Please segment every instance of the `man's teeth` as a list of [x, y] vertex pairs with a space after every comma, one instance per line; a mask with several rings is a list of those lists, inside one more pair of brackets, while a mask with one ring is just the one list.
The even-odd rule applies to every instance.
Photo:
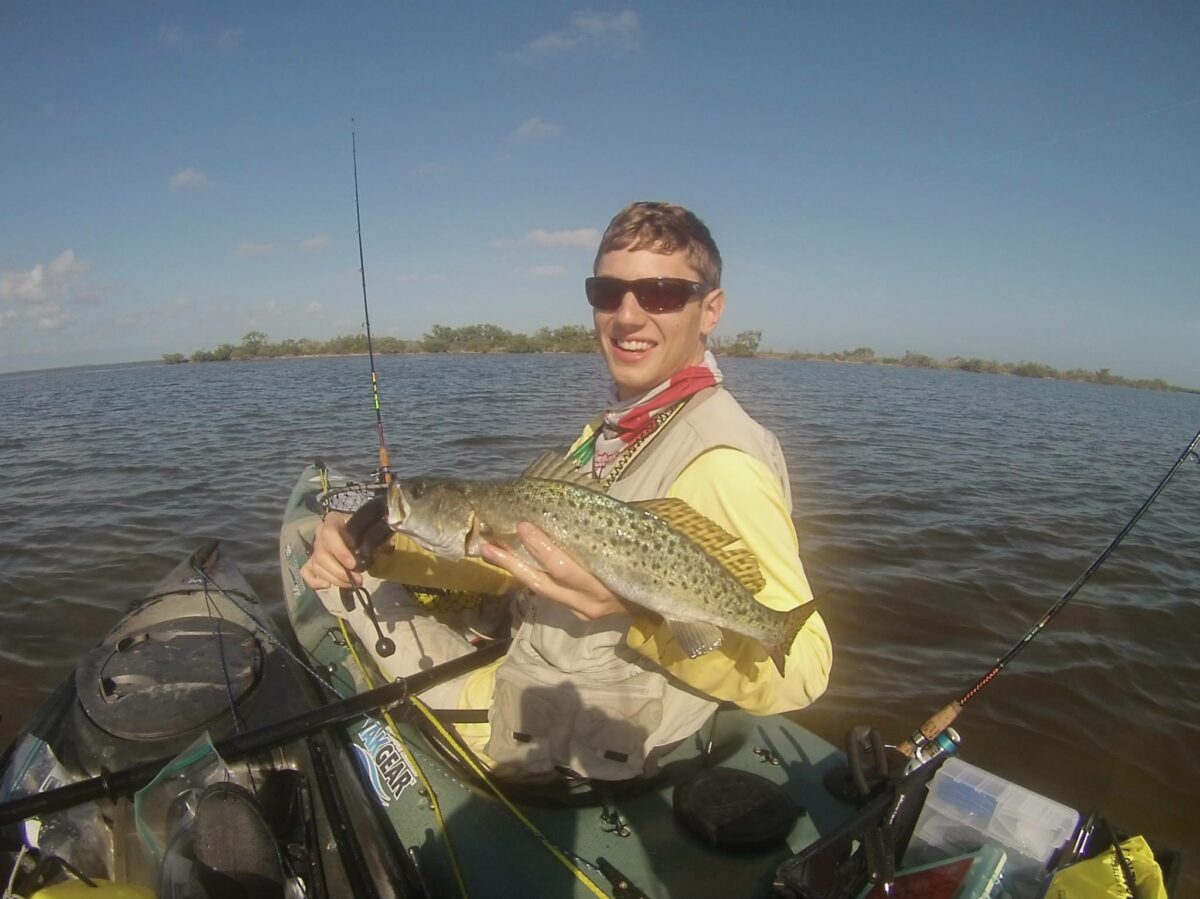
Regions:
[[645, 341], [627, 340], [617, 340], [616, 345], [623, 350], [632, 351], [638, 351], [647, 350], [651, 348], [654, 344]]

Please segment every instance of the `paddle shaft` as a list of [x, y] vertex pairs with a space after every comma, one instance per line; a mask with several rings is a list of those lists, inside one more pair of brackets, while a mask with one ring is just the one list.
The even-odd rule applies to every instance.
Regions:
[[[360, 694], [319, 707], [273, 724], [227, 738], [215, 744], [215, 749], [227, 762], [281, 746], [332, 725], [348, 722], [381, 708], [404, 702], [408, 697], [485, 665], [501, 657], [507, 650], [509, 641], [505, 640], [405, 678], [401, 678]], [[174, 757], [164, 758], [108, 773], [44, 792], [0, 803], [0, 827], [88, 802], [130, 794], [146, 784]]]
[[1196, 451], [1200, 441], [1200, 432], [1198, 432], [1148, 497], [1116, 536], [1062, 596], [1053, 604], [1036, 624], [993, 665], [991, 669], [960, 698], [946, 705], [927, 720], [912, 736], [897, 747], [899, 752], [910, 757], [919, 745], [935, 739], [952, 724], [967, 703], [995, 677], [1038, 635], [1095, 573], [1130, 532], [1174, 476], [1190, 457], [1200, 458]]

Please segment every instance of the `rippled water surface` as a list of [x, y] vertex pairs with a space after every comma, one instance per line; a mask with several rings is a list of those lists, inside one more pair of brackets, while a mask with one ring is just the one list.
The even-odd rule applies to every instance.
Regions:
[[[831, 690], [800, 719], [835, 743], [852, 724], [871, 723], [897, 742], [939, 706], [963, 693], [1067, 589], [1124, 525], [1200, 427], [1200, 396], [952, 372], [762, 360], [723, 360], [729, 388], [779, 437], [790, 463], [803, 558], [836, 644]], [[345, 471], [366, 476], [376, 464], [375, 427], [365, 358], [332, 358], [252, 363], [94, 368], [0, 376], [0, 588], [1, 745], [137, 594], [146, 590], [205, 536], [221, 537], [260, 594], [278, 601], [277, 534], [282, 507], [301, 468], [316, 456]], [[1098, 807], [1124, 829], [1145, 832], [1183, 850], [1189, 895], [1200, 894], [1200, 659], [1200, 465], [1185, 466], [1122, 547], [1036, 641], [967, 707], [959, 722], [967, 759], [1081, 810]], [[482, 476], [515, 474], [541, 450], [568, 442], [603, 400], [606, 380], [600, 359], [586, 356], [412, 356], [378, 360], [392, 463], [404, 471]]]

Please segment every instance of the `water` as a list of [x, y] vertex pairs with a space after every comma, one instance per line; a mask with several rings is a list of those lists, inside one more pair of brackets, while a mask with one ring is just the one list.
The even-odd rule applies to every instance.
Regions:
[[[1126, 522], [1200, 426], [1200, 396], [951, 372], [766, 360], [724, 360], [728, 385], [756, 417], [778, 434], [790, 463], [803, 558], [836, 644], [831, 689], [801, 720], [837, 744], [851, 725], [870, 722], [896, 743], [937, 708], [963, 693], [1064, 592]], [[280, 603], [276, 534], [284, 503], [301, 468], [316, 456], [344, 471], [365, 475], [375, 466], [375, 431], [366, 359], [332, 358], [253, 363], [121, 366], [0, 376], [0, 590], [1, 745], [132, 600], [208, 535], [223, 539], [258, 592]], [[1192, 764], [1200, 739], [1200, 664], [1193, 646], [1200, 631], [1200, 466], [1188, 464], [1106, 566], [1012, 666], [970, 703], [959, 721], [965, 759], [1081, 810], [1097, 807], [1121, 827], [1181, 848], [1191, 868], [1185, 892], [1200, 895], [1200, 769]], [[603, 398], [606, 379], [597, 356], [416, 356], [379, 359], [386, 429], [394, 465], [406, 472], [513, 475], [543, 449], [567, 443]]]

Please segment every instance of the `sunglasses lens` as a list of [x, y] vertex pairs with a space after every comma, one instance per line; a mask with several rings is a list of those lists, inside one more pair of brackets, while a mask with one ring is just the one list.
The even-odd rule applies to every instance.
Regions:
[[660, 313], [681, 309], [692, 296], [693, 289], [690, 283], [680, 281], [661, 279], [656, 281], [650, 281], [638, 286], [636, 293], [638, 301], [644, 310], [651, 313]]
[[621, 304], [624, 294], [629, 288], [628, 284], [618, 279], [614, 279], [598, 277], [590, 277], [585, 280], [585, 290], [589, 302], [594, 308], [605, 311], [611, 311], [617, 309]]
[[592, 277], [585, 280], [585, 289], [589, 303], [595, 308], [604, 311], [613, 311], [619, 308], [626, 293], [632, 291], [643, 310], [650, 313], [661, 313], [680, 310], [701, 286], [681, 279], [663, 278], [653, 278], [630, 281], [606, 277]]

